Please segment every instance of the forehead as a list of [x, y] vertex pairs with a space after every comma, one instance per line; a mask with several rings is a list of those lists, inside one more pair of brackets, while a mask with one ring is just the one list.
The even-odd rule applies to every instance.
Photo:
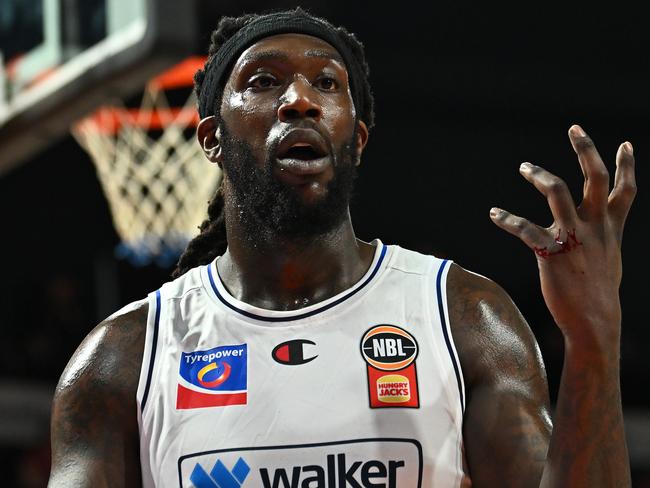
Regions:
[[240, 55], [233, 69], [233, 73], [247, 65], [268, 60], [276, 60], [285, 61], [300, 60], [312, 58], [319, 59], [328, 59], [336, 62], [345, 67], [342, 57], [336, 49], [324, 40], [309, 35], [301, 34], [281, 34], [272, 36], [262, 39], [249, 47]]

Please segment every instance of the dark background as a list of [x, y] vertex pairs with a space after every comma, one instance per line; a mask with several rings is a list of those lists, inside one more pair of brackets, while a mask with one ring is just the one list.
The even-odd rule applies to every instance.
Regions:
[[[616, 149], [626, 139], [633, 143], [637, 160], [638, 195], [628, 221], [624, 242], [622, 381], [624, 409], [650, 416], [650, 394], [647, 387], [649, 334], [646, 316], [648, 263], [644, 238], [650, 215], [647, 187], [650, 146], [648, 139], [650, 99], [648, 95], [650, 31], [641, 12], [611, 5], [601, 9], [580, 2], [553, 9], [544, 4], [522, 4], [518, 8], [405, 2], [383, 6], [375, 2], [299, 2], [303, 6], [356, 33], [365, 44], [376, 101], [377, 122], [364, 156], [352, 209], [353, 220], [358, 236], [446, 257], [499, 283], [513, 297], [537, 336], [547, 366], [552, 400], [556, 395], [562, 359], [562, 340], [542, 300], [534, 256], [521, 242], [492, 225], [487, 213], [497, 205], [546, 226], [552, 221], [544, 198], [518, 174], [519, 163], [531, 160], [565, 179], [578, 202], [583, 180], [566, 132], [576, 122], [591, 135], [613, 175]], [[0, 301], [0, 379], [4, 384], [37, 385], [51, 392], [70, 355], [87, 332], [109, 313], [159, 287], [171, 270], [152, 267], [136, 268], [112, 256], [118, 240], [91, 160], [69, 135], [19, 168], [0, 178], [0, 206], [2, 218]], [[41, 486], [47, 470], [47, 417], [29, 436], [3, 443], [1, 463], [15, 486]], [[217, 2], [202, 1], [195, 53], [204, 54], [219, 16], [298, 5], [294, 2]], [[635, 486], [650, 486], [648, 464], [635, 466]], [[19, 42], [16, 37], [4, 36], [3, 45]]]

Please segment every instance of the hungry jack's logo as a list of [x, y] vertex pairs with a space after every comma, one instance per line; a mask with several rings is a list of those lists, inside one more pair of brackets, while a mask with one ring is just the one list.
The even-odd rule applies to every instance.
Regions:
[[400, 407], [419, 408], [419, 398], [417, 380], [417, 374], [415, 361], [418, 353], [418, 346], [414, 337], [403, 329], [393, 325], [378, 325], [369, 329], [364, 335], [361, 341], [361, 353], [367, 364], [367, 370], [370, 408]]
[[195, 351], [181, 354], [177, 392], [176, 409], [188, 409], [234, 405], [245, 405], [247, 401], [247, 344], [221, 346], [202, 351]]

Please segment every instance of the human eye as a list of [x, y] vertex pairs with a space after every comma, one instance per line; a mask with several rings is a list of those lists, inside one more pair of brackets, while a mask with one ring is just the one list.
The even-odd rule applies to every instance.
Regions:
[[335, 91], [339, 86], [338, 82], [333, 76], [325, 75], [316, 80], [315, 85], [320, 89], [326, 91]]
[[255, 89], [265, 89], [270, 88], [277, 85], [277, 81], [275, 77], [269, 74], [263, 73], [254, 76], [249, 80], [248, 87]]

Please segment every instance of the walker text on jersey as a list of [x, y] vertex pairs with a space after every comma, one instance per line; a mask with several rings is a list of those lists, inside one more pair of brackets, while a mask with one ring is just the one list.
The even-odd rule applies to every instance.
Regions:
[[280, 446], [265, 446], [209, 451], [182, 456], [178, 461], [180, 488], [219, 488], [223, 487], [238, 488], [297, 488], [301, 487], [320, 488], [421, 488], [422, 474], [422, 446], [414, 439], [379, 438], [375, 439], [357, 439], [334, 442]]

